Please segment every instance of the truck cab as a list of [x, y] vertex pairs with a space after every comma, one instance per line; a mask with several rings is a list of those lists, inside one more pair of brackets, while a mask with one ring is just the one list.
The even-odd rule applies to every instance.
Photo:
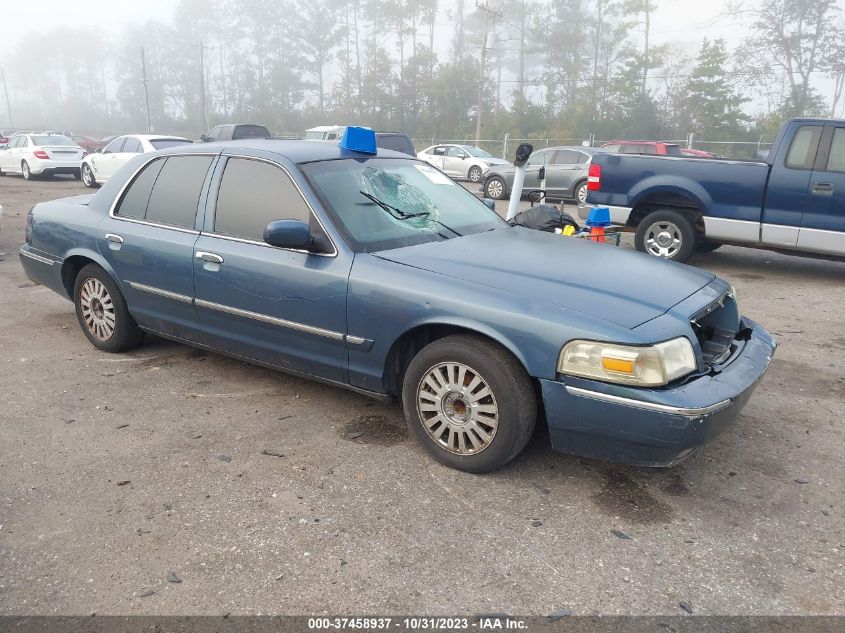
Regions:
[[588, 204], [610, 207], [614, 224], [636, 228], [636, 247], [653, 256], [684, 262], [697, 250], [711, 251], [726, 243], [830, 257], [845, 257], [845, 120], [799, 118], [784, 123], [765, 162], [712, 159], [705, 161], [691, 158], [612, 154], [598, 154], [590, 168]]

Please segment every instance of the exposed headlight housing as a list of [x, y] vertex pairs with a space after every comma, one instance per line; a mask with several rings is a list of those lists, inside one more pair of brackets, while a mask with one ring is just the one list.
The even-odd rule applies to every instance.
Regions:
[[642, 347], [581, 340], [572, 341], [565, 345], [559, 357], [558, 372], [569, 375], [608, 382], [645, 387], [661, 387], [696, 370], [697, 366], [694, 350], [690, 341], [684, 336], [661, 343]]

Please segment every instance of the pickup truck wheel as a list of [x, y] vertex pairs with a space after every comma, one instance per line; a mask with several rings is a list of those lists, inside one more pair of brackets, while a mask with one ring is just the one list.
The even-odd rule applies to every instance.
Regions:
[[679, 262], [686, 262], [692, 255], [695, 249], [697, 240], [695, 230], [691, 222], [684, 214], [674, 211], [665, 210], [651, 213], [642, 220], [637, 229], [635, 237], [635, 245], [638, 250], [653, 256]]
[[84, 334], [95, 347], [105, 352], [123, 352], [138, 346], [143, 341], [143, 333], [129, 312], [121, 292], [108, 274], [97, 264], [88, 264], [77, 274], [74, 287], [74, 301], [77, 317]]
[[537, 403], [533, 386], [524, 368], [507, 350], [485, 339], [469, 335], [456, 335], [440, 339], [423, 348], [412, 360], [403, 380], [402, 400], [407, 422], [413, 434], [434, 459], [445, 465], [467, 472], [480, 473], [495, 470], [505, 465], [520, 453], [528, 442], [536, 425]]
[[486, 197], [498, 200], [504, 199], [507, 195], [507, 191], [505, 183], [503, 179], [497, 176], [488, 179], [484, 186], [484, 192]]

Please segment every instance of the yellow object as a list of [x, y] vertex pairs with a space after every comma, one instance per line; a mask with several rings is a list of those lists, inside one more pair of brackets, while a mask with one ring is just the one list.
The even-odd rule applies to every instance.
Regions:
[[568, 225], [563, 228], [562, 235], [566, 236], [570, 236], [574, 235], [575, 231], [575, 227], [572, 225]]
[[605, 370], [610, 371], [629, 374], [633, 374], [634, 368], [634, 361], [607, 357], [602, 357], [602, 365]]

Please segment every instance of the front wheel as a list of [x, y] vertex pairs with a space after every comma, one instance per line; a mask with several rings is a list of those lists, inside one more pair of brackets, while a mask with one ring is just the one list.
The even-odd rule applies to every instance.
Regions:
[[482, 177], [482, 172], [481, 168], [477, 166], [474, 166], [469, 169], [468, 174], [468, 178], [470, 182], [476, 183], [480, 182]]
[[504, 199], [507, 194], [506, 186], [504, 180], [497, 176], [488, 179], [484, 186], [484, 192], [486, 197], [498, 200]]
[[505, 465], [520, 453], [529, 441], [536, 423], [537, 405], [534, 388], [524, 368], [507, 350], [486, 339], [471, 335], [455, 335], [440, 339], [423, 348], [411, 362], [403, 381], [402, 400], [407, 422], [412, 432], [430, 455], [443, 464], [463, 471], [477, 473], [492, 471]]
[[95, 347], [105, 352], [123, 352], [138, 346], [143, 339], [143, 333], [129, 312], [122, 294], [110, 276], [97, 264], [90, 264], [82, 268], [76, 277], [74, 289], [74, 301], [77, 317], [84, 334]]
[[97, 184], [95, 178], [91, 169], [88, 164], [83, 164], [81, 171], [81, 176], [83, 184], [87, 187], [92, 188], [96, 188]]
[[676, 211], [663, 210], [650, 213], [640, 223], [635, 234], [635, 247], [640, 251], [659, 258], [680, 262], [686, 262], [695, 251], [697, 239], [695, 229], [690, 218], [686, 215]]

